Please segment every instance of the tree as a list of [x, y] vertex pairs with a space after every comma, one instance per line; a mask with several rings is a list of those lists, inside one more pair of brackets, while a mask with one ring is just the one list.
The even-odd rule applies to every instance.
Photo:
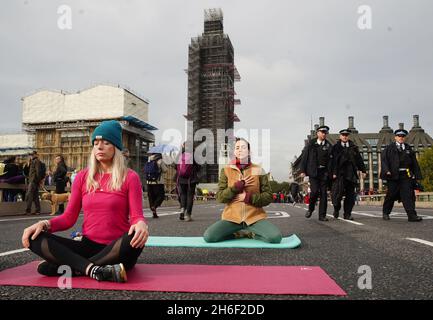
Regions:
[[424, 188], [424, 191], [429, 191], [429, 192], [433, 191], [433, 148], [429, 148], [424, 150], [418, 160], [421, 170], [423, 177], [422, 184]]

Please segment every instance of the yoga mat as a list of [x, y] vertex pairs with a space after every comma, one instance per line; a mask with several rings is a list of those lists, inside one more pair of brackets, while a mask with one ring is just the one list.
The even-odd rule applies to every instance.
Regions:
[[[319, 267], [291, 266], [251, 266], [201, 265], [139, 264], [128, 272], [128, 283], [101, 282], [85, 277], [77, 277], [71, 279], [72, 288], [111, 290], [174, 292], [219, 293], [304, 295], [330, 295], [343, 296], [347, 294]], [[62, 278], [41, 276], [37, 272], [37, 261], [28, 264], [0, 272], [0, 285], [30, 286], [45, 287], [58, 287], [57, 282]]]
[[300, 239], [295, 235], [282, 239], [281, 243], [277, 244], [273, 244], [254, 239], [244, 238], [230, 240], [214, 243], [208, 243], [204, 241], [203, 237], [169, 237], [151, 236], [146, 243], [146, 247], [189, 247], [212, 248], [264, 248], [287, 249], [297, 248], [301, 243]]

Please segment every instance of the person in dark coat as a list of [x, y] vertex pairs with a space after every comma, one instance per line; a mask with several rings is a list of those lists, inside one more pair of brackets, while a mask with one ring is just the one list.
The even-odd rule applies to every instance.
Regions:
[[39, 198], [39, 188], [41, 183], [46, 176], [41, 171], [41, 167], [42, 165], [35, 150], [31, 154], [32, 159], [31, 159], [29, 172], [28, 183], [26, 198], [27, 205], [26, 210], [26, 214], [31, 214], [31, 208], [34, 201], [36, 208], [35, 214], [37, 215], [41, 213], [41, 208]]
[[[66, 183], [67, 167], [63, 156], [58, 154], [55, 158], [56, 168], [55, 172], [53, 174], [53, 180], [55, 184], [56, 188], [55, 193], [57, 194], [61, 194], [66, 193]], [[58, 214], [62, 214], [64, 211], [64, 204], [62, 203], [63, 204], [59, 204], [59, 210], [55, 213]]]
[[415, 207], [415, 198], [414, 185], [417, 181], [422, 179], [421, 171], [415, 153], [409, 144], [405, 143], [405, 139], [408, 133], [405, 129], [399, 129], [394, 132], [395, 136], [395, 141], [387, 146], [383, 151], [381, 157], [381, 178], [387, 181], [388, 190], [383, 205], [383, 220], [390, 220], [389, 216], [392, 211], [395, 200], [401, 200], [408, 216], [408, 221], [413, 222], [418, 222], [423, 220], [418, 216]]
[[311, 191], [309, 204], [309, 208], [306, 214], [306, 218], [310, 218], [315, 208], [316, 203], [320, 195], [319, 216], [319, 221], [329, 221], [326, 217], [327, 205], [327, 192], [330, 179], [330, 175], [332, 164], [332, 146], [326, 137], [329, 132], [329, 126], [321, 126], [317, 128], [317, 138], [313, 139], [307, 144], [302, 152], [300, 166], [301, 177], [309, 176], [310, 185]]
[[345, 196], [344, 203], [344, 219], [349, 220], [354, 220], [351, 214], [355, 203], [355, 189], [358, 182], [358, 171], [361, 171], [364, 178], [365, 178], [366, 172], [365, 164], [357, 146], [351, 141], [349, 137], [351, 133], [351, 129], [345, 129], [340, 131], [340, 138], [333, 147], [332, 152], [333, 157], [332, 166], [333, 183], [332, 186], [332, 201], [334, 208], [334, 218], [338, 219], [341, 206], [342, 197]]
[[195, 149], [189, 150], [186, 143], [183, 143], [181, 147], [181, 152], [176, 162], [176, 173], [174, 179], [176, 182], [178, 193], [180, 197], [181, 209], [179, 219], [188, 222], [192, 221], [192, 211], [196, 187], [200, 181], [200, 174], [201, 166], [196, 161], [194, 155]]

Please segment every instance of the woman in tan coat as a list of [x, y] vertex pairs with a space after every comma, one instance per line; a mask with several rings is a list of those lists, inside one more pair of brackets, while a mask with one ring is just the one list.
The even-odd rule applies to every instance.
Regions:
[[245, 139], [237, 138], [234, 151], [235, 159], [221, 171], [218, 187], [217, 198], [218, 201], [226, 204], [221, 220], [212, 225], [205, 231], [204, 238], [205, 242], [216, 242], [245, 236], [272, 243], [280, 243], [282, 238], [281, 233], [277, 227], [272, 224], [266, 219], [267, 215], [263, 208], [272, 202], [272, 194], [268, 176], [260, 166], [251, 163], [250, 156], [250, 145]]

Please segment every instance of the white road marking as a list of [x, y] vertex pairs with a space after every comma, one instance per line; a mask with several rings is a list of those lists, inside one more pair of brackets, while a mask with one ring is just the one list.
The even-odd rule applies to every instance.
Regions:
[[3, 256], [11, 255], [14, 254], [24, 252], [30, 250], [28, 249], [23, 248], [25, 249], [20, 249], [6, 252], [2, 253], [0, 253], [0, 257]]
[[[339, 220], [350, 223], [357, 225], [363, 226], [365, 224], [361, 223], [354, 221], [350, 220], [346, 220], [342, 218], [338, 218], [338, 220]], [[332, 218], [335, 219], [333, 216], [334, 215], [331, 215], [327, 214], [327, 216]]]
[[428, 241], [416, 238], [406, 238], [406, 240], [408, 240], [416, 242], [427, 245], [433, 247], [433, 242]]
[[274, 218], [272, 219], [279, 218], [289, 218], [290, 216], [290, 214], [286, 212], [282, 211], [268, 211], [266, 212], [271, 213], [275, 214], [272, 216], [268, 216], [268, 218]]
[[39, 215], [37, 216], [24, 218], [20, 218], [4, 219], [0, 220], [0, 222], [18, 221], [24, 220], [22, 221], [29, 220], [40, 220], [44, 218], [48, 218], [53, 217], [55, 216], [43, 215]]
[[379, 217], [376, 215], [363, 212], [360, 212], [352, 211], [352, 214], [363, 215], [361, 216], [375, 217]]

